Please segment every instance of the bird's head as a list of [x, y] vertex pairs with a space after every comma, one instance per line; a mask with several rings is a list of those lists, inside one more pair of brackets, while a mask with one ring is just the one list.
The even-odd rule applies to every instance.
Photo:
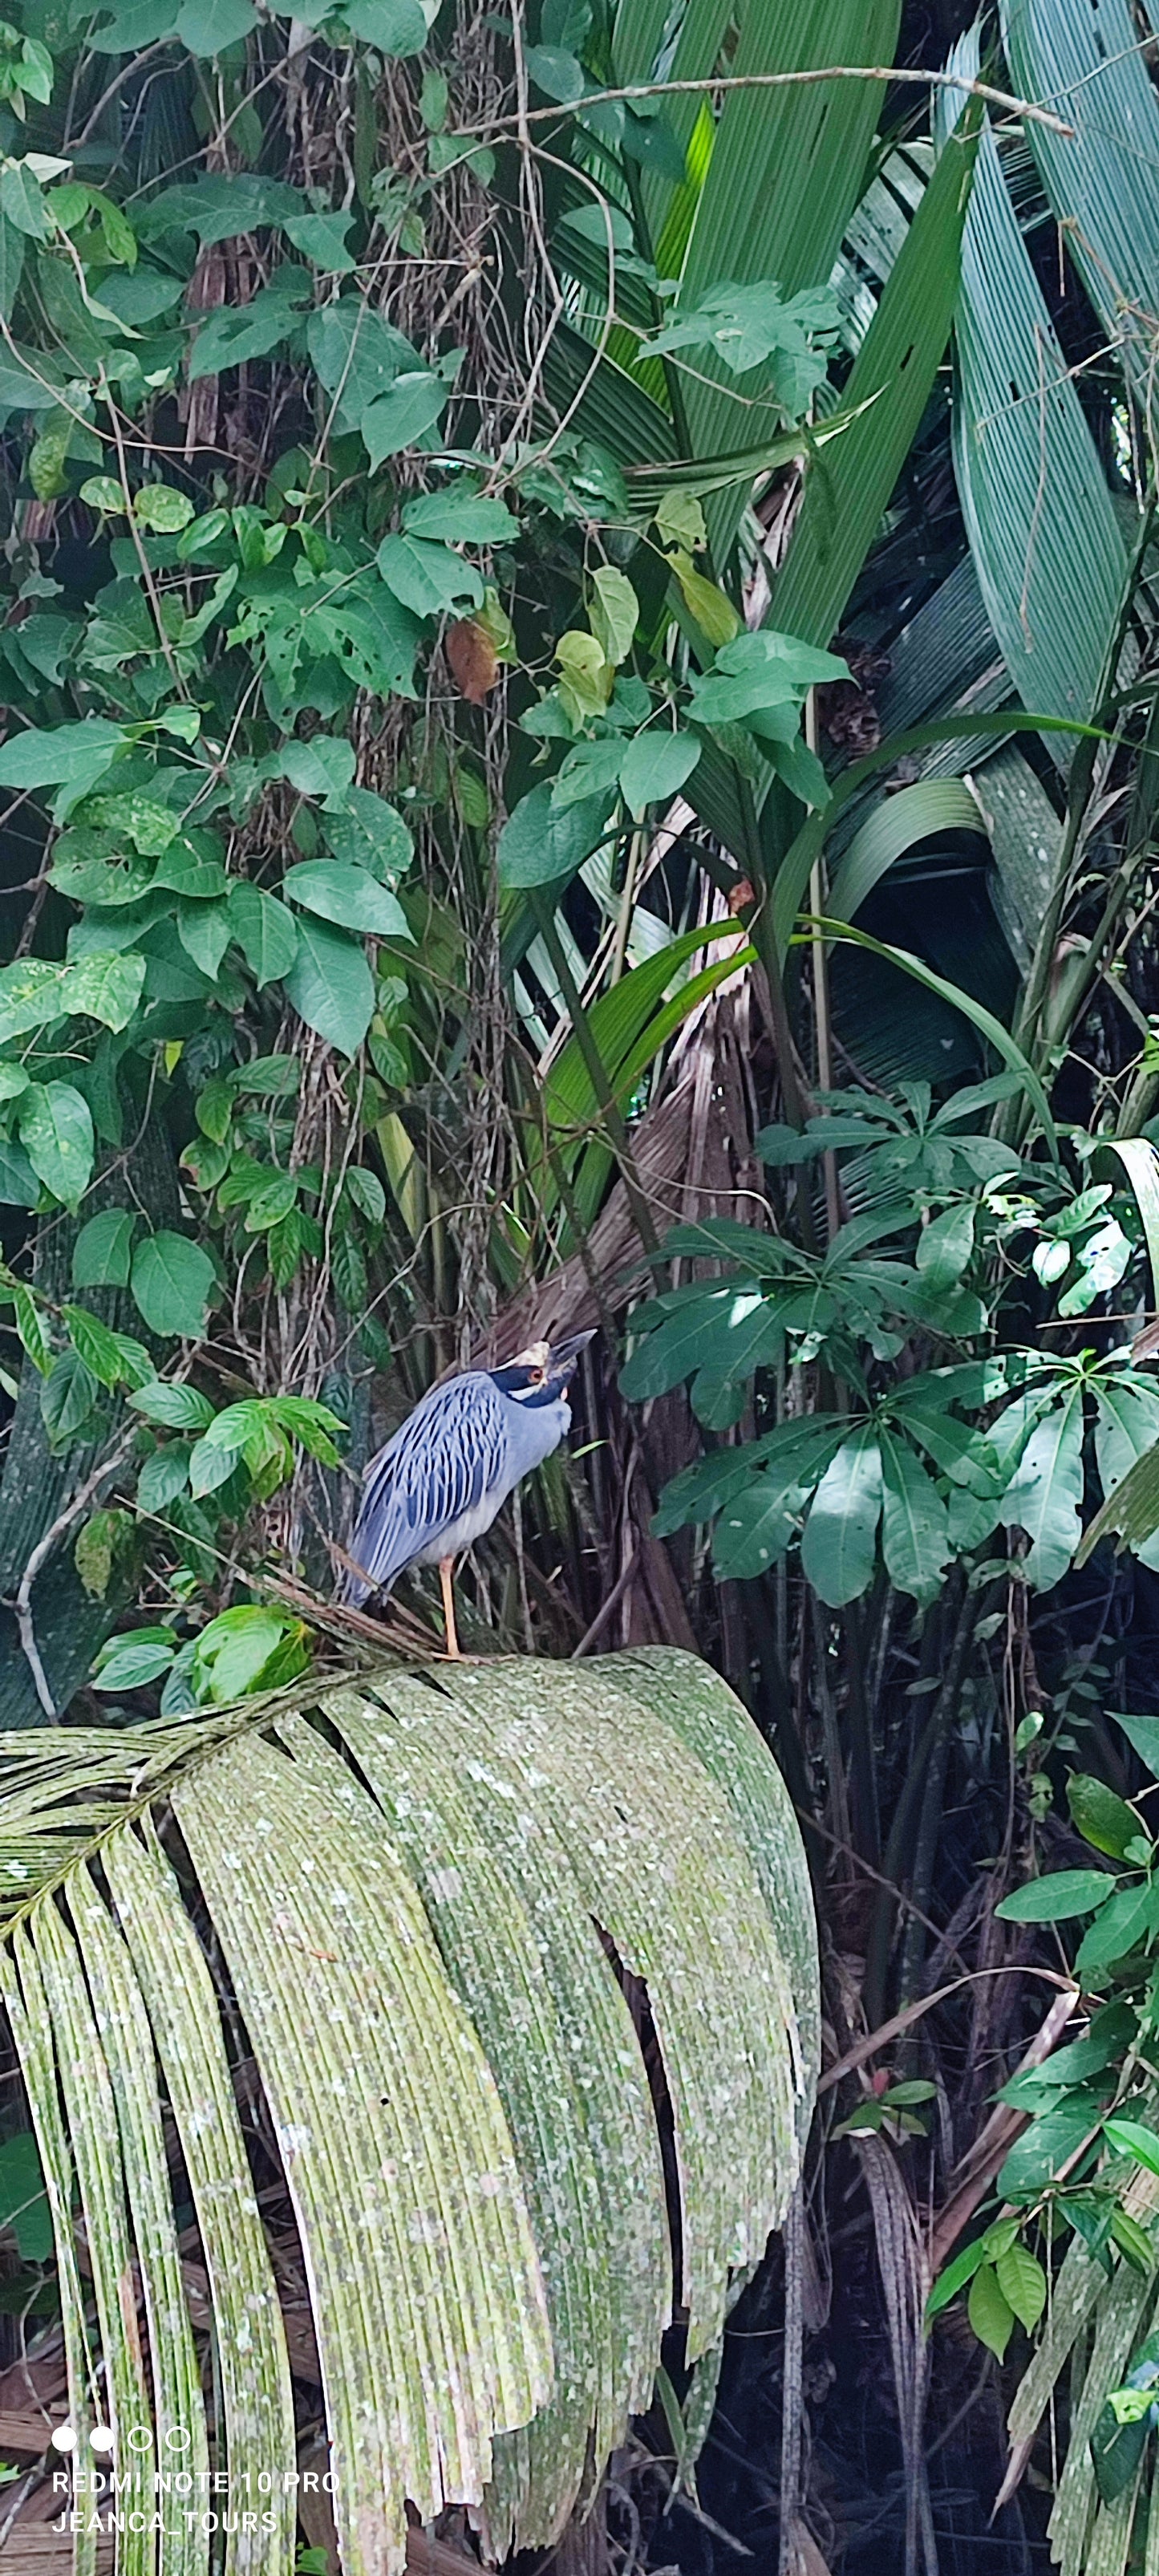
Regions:
[[582, 1351], [594, 1336], [592, 1331], [586, 1331], [552, 1346], [543, 1341], [531, 1345], [503, 1366], [490, 1372], [494, 1383], [502, 1392], [520, 1402], [532, 1407], [558, 1402], [569, 1384]]

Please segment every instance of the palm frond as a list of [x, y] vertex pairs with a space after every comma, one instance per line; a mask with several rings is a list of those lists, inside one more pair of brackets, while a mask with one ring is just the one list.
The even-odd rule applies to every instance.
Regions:
[[1146, 421], [1154, 404], [1152, 326], [1156, 283], [1155, 246], [1159, 230], [1159, 110], [1146, 58], [1127, 0], [1099, 0], [1098, 10], [1075, 9], [1064, 0], [1023, 0], [1017, 9], [1005, 0], [999, 15], [1012, 78], [1025, 96], [1058, 98], [1074, 130], [1065, 137], [1028, 120], [1026, 134], [1069, 251], [1109, 341], [1119, 352]]
[[[293, 2213], [317, 2341], [343, 2563], [350, 2576], [392, 2576], [404, 2564], [407, 2503], [427, 2522], [450, 2500], [469, 2505], [493, 2549], [548, 2544], [650, 2390], [674, 2291], [663, 2160], [641, 2033], [653, 2029], [672, 2117], [689, 2359], [720, 2340], [732, 2276], [758, 2259], [794, 2188], [815, 2087], [819, 2033], [815, 1936], [800, 1837], [779, 1774], [728, 1687], [687, 1655], [642, 1653], [584, 1666], [489, 1663], [448, 1674], [398, 1664], [178, 1726], [9, 1735], [0, 1746], [0, 1973], [56, 2229], [70, 2409], [81, 2440], [104, 2418], [140, 2501], [176, 2444], [188, 2469], [226, 2464], [235, 2495], [272, 2472], [270, 2564], [288, 2562], [296, 2433], [291, 2376], [265, 2211], [268, 2196]], [[184, 2517], [160, 2551], [166, 2576], [208, 2569], [209, 2536]], [[238, 2067], [252, 2053], [260, 2091], [261, 2189], [238, 2111]], [[186, 2256], [198, 2238], [211, 2320], [190, 2303]], [[152, 2568], [152, 2534], [125, 2537], [126, 2567]], [[230, 2573], [250, 2563], [238, 2532], [226, 2540]]]
[[[987, 123], [981, 136], [962, 251], [962, 285], [956, 324], [957, 383], [954, 418], [955, 469], [971, 550], [991, 623], [1024, 706], [1044, 713], [1088, 717], [1095, 702], [1122, 605], [1128, 559], [1095, 444], [1062, 355], [1012, 207], [993, 132]], [[977, 68], [977, 35], [960, 45], [952, 65], [971, 77]]]

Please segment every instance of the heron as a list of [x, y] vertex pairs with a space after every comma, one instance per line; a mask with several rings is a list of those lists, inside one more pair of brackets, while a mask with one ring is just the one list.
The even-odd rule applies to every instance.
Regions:
[[460, 1658], [453, 1598], [453, 1563], [490, 1528], [507, 1498], [524, 1478], [553, 1454], [571, 1427], [569, 1388], [580, 1355], [594, 1334], [588, 1330], [554, 1345], [537, 1341], [498, 1369], [465, 1371], [431, 1390], [372, 1459], [366, 1471], [359, 1513], [348, 1548], [349, 1568], [338, 1585], [337, 1598], [354, 1607], [372, 1595], [386, 1595], [406, 1567], [438, 1565], [449, 1657]]

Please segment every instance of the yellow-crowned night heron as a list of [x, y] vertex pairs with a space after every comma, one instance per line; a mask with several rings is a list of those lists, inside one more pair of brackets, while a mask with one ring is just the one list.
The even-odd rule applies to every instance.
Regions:
[[407, 1566], [438, 1564], [449, 1655], [459, 1656], [452, 1590], [453, 1561], [488, 1530], [513, 1488], [557, 1449], [572, 1423], [568, 1389], [579, 1355], [593, 1336], [587, 1331], [554, 1346], [538, 1342], [498, 1369], [465, 1372], [430, 1391], [372, 1460], [365, 1474], [363, 1497], [348, 1551], [352, 1566], [338, 1586], [338, 1598], [354, 1606], [372, 1594], [386, 1594]]

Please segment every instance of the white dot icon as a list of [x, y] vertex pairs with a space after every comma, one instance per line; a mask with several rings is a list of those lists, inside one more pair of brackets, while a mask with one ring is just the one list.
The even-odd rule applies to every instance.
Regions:
[[94, 2453], [105, 2455], [111, 2454], [115, 2445], [115, 2437], [112, 2428], [103, 2424], [96, 2424], [91, 2431], [89, 2438], [90, 2446]]
[[52, 2429], [50, 2439], [52, 2446], [61, 2452], [69, 2452], [75, 2449], [77, 2437], [75, 2429], [71, 2423], [66, 2422]]

